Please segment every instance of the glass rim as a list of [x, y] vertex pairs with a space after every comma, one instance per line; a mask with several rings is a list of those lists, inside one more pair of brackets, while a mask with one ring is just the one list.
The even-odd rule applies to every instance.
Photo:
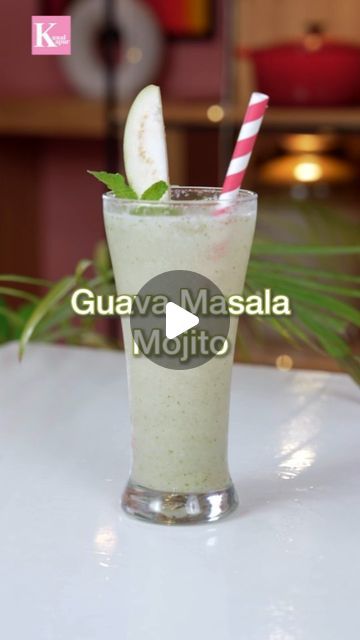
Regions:
[[[120, 203], [125, 205], [136, 206], [142, 205], [156, 207], [160, 205], [169, 207], [177, 207], [206, 206], [214, 207], [214, 205], [220, 202], [218, 198], [223, 190], [219, 187], [190, 186], [172, 185], [170, 187], [171, 191], [177, 190], [203, 194], [212, 194], [213, 197], [192, 199], [179, 198], [168, 200], [157, 200], [133, 199], [119, 198], [111, 191], [104, 193], [102, 197], [104, 201]], [[230, 208], [240, 204], [248, 203], [256, 201], [258, 197], [257, 193], [249, 190], [239, 189], [238, 193], [235, 199], [222, 200], [222, 202]]]

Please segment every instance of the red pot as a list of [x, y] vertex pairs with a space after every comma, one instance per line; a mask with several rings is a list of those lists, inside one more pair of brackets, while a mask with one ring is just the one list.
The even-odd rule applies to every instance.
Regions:
[[298, 43], [291, 43], [250, 51], [238, 50], [237, 54], [242, 57], [250, 57], [254, 62], [258, 90], [270, 95], [272, 105], [285, 106], [330, 106], [355, 105], [360, 103], [360, 50], [359, 46], [324, 41], [315, 51], [306, 47], [306, 40]]

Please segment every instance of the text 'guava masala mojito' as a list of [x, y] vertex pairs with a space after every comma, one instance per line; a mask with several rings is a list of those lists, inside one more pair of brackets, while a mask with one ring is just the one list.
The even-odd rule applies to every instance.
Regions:
[[[261, 93], [252, 95], [223, 188], [169, 187], [167, 152], [160, 89], [152, 85], [145, 88], [136, 98], [128, 114], [124, 138], [124, 159], [128, 185], [120, 174], [93, 173], [112, 190], [104, 196], [104, 216], [106, 232], [118, 295], [138, 293], [151, 280], [168, 272], [190, 271], [211, 281], [222, 293], [225, 298], [242, 292], [255, 228], [257, 203], [256, 194], [239, 189], [269, 98]], [[122, 317], [122, 324], [126, 354], [132, 434], [132, 464], [130, 478], [121, 501], [126, 513], [154, 522], [168, 524], [213, 521], [230, 512], [238, 503], [228, 468], [227, 450], [230, 387], [237, 319], [231, 316], [227, 338], [229, 347], [225, 353], [217, 355], [192, 368], [167, 367], [135, 349], [130, 317]]]

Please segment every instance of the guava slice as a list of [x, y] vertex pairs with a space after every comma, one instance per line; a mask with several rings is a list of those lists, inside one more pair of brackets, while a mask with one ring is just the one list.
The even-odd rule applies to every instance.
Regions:
[[[128, 182], [139, 197], [151, 186], [156, 182], [162, 180], [169, 184], [168, 158], [160, 88], [154, 85], [149, 85], [140, 92], [135, 99], [129, 111], [126, 122], [124, 134], [124, 163]], [[168, 197], [168, 191], [162, 198]]]

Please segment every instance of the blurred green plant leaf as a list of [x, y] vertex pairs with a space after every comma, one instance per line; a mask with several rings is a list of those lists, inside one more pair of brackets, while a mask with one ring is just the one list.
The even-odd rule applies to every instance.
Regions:
[[260, 255], [264, 256], [269, 255], [281, 256], [286, 255], [298, 255], [302, 256], [306, 255], [323, 256], [356, 255], [360, 255], [360, 245], [350, 246], [331, 246], [283, 244], [255, 241], [253, 246], [252, 253], [257, 256]]
[[6, 302], [0, 297], [0, 343], [1, 343], [9, 339], [10, 328], [9, 323], [9, 314], [13, 313], [7, 309]]
[[287, 295], [293, 303], [297, 301], [306, 303], [310, 306], [320, 307], [323, 311], [336, 315], [352, 323], [356, 326], [360, 326], [360, 312], [352, 306], [340, 300], [334, 296], [330, 296], [310, 290], [296, 278], [292, 280], [286, 277], [268, 275], [265, 269], [264, 272], [249, 278], [250, 283], [253, 290], [261, 289], [265, 287], [271, 288], [273, 293]]
[[20, 275], [16, 274], [7, 274], [9, 275], [0, 274], [0, 282], [7, 282], [24, 284], [28, 284], [33, 286], [37, 286], [46, 287], [51, 286], [52, 283], [48, 280], [30, 277]]
[[36, 307], [35, 303], [26, 303], [22, 305], [17, 309], [17, 315], [19, 322], [14, 329], [14, 338], [19, 339], [20, 337], [26, 322], [27, 322]]
[[94, 268], [96, 273], [101, 276], [108, 272], [111, 268], [111, 263], [109, 251], [105, 240], [102, 240], [96, 244], [93, 256], [93, 262]]
[[27, 291], [23, 291], [12, 287], [8, 287], [0, 286], [0, 295], [12, 297], [21, 299], [26, 300], [30, 302], [37, 302], [39, 299], [39, 297]]
[[[356, 287], [360, 281], [360, 276], [340, 272], [328, 267], [329, 261], [342, 257], [359, 255], [360, 246], [289, 245], [269, 242], [256, 242], [249, 266], [245, 290], [247, 295], [270, 287], [274, 295], [282, 294], [290, 297], [293, 313], [292, 317], [258, 317], [258, 324], [266, 324], [297, 348], [304, 344], [316, 351], [327, 354], [336, 360], [356, 381], [360, 382], [360, 359], [353, 355], [347, 340], [347, 333], [350, 326], [360, 327], [360, 311], [349, 300], [357, 301], [360, 293]], [[74, 314], [69, 303], [69, 293], [80, 284], [99, 294], [108, 294], [114, 292], [114, 280], [106, 244], [103, 240], [95, 249], [93, 261], [84, 260], [78, 264], [73, 274], [50, 286], [47, 281], [18, 276], [1, 276], [0, 280], [10, 284], [0, 287], [0, 294], [25, 300], [24, 304], [15, 311], [2, 303], [0, 307], [0, 316], [3, 320], [0, 330], [0, 339], [9, 339], [20, 334], [19, 354], [22, 358], [27, 342], [34, 336], [46, 341], [66, 340], [69, 344], [86, 344], [94, 346], [114, 346], [113, 342], [96, 331], [95, 319], [79, 318], [73, 323]], [[42, 299], [30, 293], [10, 286], [15, 283], [48, 287], [48, 291]], [[300, 261], [307, 256], [314, 256], [317, 266], [306, 266]], [[91, 266], [95, 275], [89, 278], [84, 275]], [[325, 260], [328, 268], [320, 268]], [[294, 256], [299, 263], [291, 262]]]
[[303, 308], [297, 308], [297, 315], [300, 319], [305, 327], [309, 329], [311, 333], [315, 334], [326, 352], [335, 359], [349, 356], [351, 352], [349, 345], [336, 333], [323, 322], [317, 321], [314, 314]]
[[310, 277], [316, 281], [320, 279], [358, 283], [360, 283], [360, 276], [358, 276], [346, 273], [339, 273], [331, 271], [326, 271], [318, 269], [315, 270], [313, 267], [308, 267], [286, 263], [279, 264], [274, 262], [267, 262], [269, 261], [251, 259], [249, 266], [249, 271], [251, 270], [270, 271], [274, 273], [289, 274], [304, 275]]
[[26, 345], [32, 337], [35, 329], [48, 312], [65, 296], [70, 293], [83, 275], [85, 271], [92, 263], [88, 260], [82, 260], [76, 267], [74, 275], [68, 276], [62, 279], [50, 288], [49, 290], [42, 300], [36, 305], [25, 324], [19, 342], [19, 359], [22, 359]]

